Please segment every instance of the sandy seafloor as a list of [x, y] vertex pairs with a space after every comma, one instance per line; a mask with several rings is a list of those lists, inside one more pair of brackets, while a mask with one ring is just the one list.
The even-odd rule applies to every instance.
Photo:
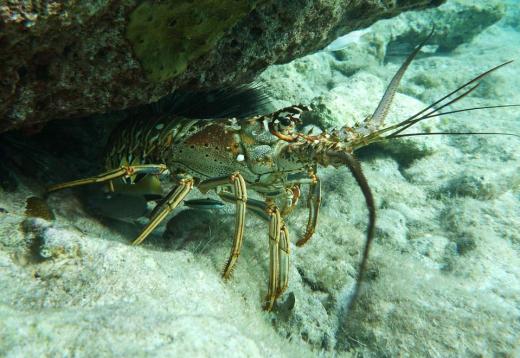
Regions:
[[[57, 220], [30, 219], [24, 215], [25, 198], [43, 193], [41, 183], [15, 172], [20, 184], [15, 192], [0, 190], [0, 332], [0, 357], [62, 356], [67, 357], [113, 356], [289, 356], [520, 357], [520, 137], [494, 136], [436, 136], [393, 141], [358, 153], [378, 206], [377, 234], [369, 262], [369, 276], [353, 312], [344, 310], [354, 282], [366, 226], [364, 199], [347, 170], [321, 169], [323, 198], [317, 233], [303, 249], [292, 246], [289, 288], [272, 313], [262, 312], [260, 304], [267, 287], [267, 226], [249, 215], [243, 251], [232, 279], [224, 283], [219, 274], [230, 248], [233, 229], [232, 208], [209, 213], [184, 210], [138, 248], [128, 245], [141, 227], [127, 224], [110, 225], [85, 211], [72, 191], [59, 192], [48, 200]], [[477, 13], [458, 25], [436, 23], [439, 32], [474, 28], [482, 8], [500, 10], [499, 2], [456, 1], [429, 12], [415, 13], [378, 23], [356, 41], [266, 71], [261, 79], [270, 86], [277, 104], [306, 103], [317, 109], [317, 123], [336, 126], [362, 119], [373, 111], [384, 89], [408, 51], [388, 46], [389, 41], [417, 26], [417, 43], [428, 31], [429, 23], [444, 18], [438, 14], [463, 10]], [[399, 120], [483, 71], [508, 60], [517, 60], [483, 80], [481, 87], [453, 108], [514, 103], [520, 104], [520, 14], [518, 2], [511, 0], [502, 20], [452, 50], [435, 52], [434, 46], [413, 62], [401, 85], [389, 122]], [[520, 134], [520, 108], [461, 113], [426, 122], [418, 129], [434, 131], [496, 131]], [[305, 198], [288, 220], [293, 243], [306, 226]]]

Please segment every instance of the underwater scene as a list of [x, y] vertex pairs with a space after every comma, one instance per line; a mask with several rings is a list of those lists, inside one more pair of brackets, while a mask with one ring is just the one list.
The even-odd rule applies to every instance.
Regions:
[[14, 1], [0, 2], [0, 357], [520, 357], [520, 0], [326, 1], [322, 0], [210, 1]]

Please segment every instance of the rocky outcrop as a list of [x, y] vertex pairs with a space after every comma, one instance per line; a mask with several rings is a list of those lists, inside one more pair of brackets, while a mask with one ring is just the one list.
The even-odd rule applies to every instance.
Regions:
[[369, 25], [381, 18], [394, 16], [403, 11], [437, 5], [443, 0], [400, 0], [387, 3], [373, 0], [342, 1], [306, 0], [293, 1], [273, 0], [247, 0], [240, 1], [205, 0], [195, 2], [184, 0], [152, 1], [118, 0], [57, 2], [53, 1], [27, 1], [14, 0], [0, 4], [0, 131], [36, 124], [58, 118], [68, 118], [121, 109], [153, 101], [169, 93], [177, 87], [206, 87], [250, 81], [270, 64], [286, 62], [321, 48], [337, 36]]

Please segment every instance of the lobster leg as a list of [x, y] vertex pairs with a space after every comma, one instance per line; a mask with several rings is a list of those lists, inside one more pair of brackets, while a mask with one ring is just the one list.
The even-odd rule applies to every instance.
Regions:
[[232, 249], [223, 271], [223, 278], [228, 280], [238, 259], [243, 242], [243, 238], [245, 222], [245, 217], [247, 198], [247, 191], [245, 182], [242, 176], [237, 171], [228, 178], [220, 178], [210, 179], [201, 183], [198, 187], [201, 191], [206, 191], [214, 187], [217, 187], [225, 184], [227, 185], [231, 184], [233, 189], [233, 199], [230, 201], [235, 202], [236, 207], [235, 222], [235, 231], [233, 241]]
[[300, 184], [296, 184], [288, 188], [287, 186], [285, 189], [285, 194], [284, 196], [285, 202], [282, 208], [281, 212], [281, 216], [284, 217], [288, 216], [294, 209], [296, 206], [301, 195]]
[[145, 165], [122, 166], [120, 168], [111, 170], [100, 174], [94, 177], [86, 178], [54, 185], [47, 187], [47, 193], [67, 188], [96, 183], [100, 183], [120, 178], [138, 174], [152, 174], [157, 175], [161, 174], [167, 170], [167, 167], [163, 164], [143, 164]]
[[282, 224], [280, 234], [280, 238], [278, 246], [279, 263], [278, 282], [276, 294], [276, 298], [280, 296], [288, 287], [289, 263], [290, 246], [289, 241], [289, 233], [287, 228], [285, 224]]
[[321, 184], [318, 177], [315, 175], [315, 181], [310, 184], [309, 196], [307, 201], [309, 210], [309, 216], [305, 234], [301, 239], [297, 241], [296, 246], [302, 246], [311, 238], [315, 231], [317, 223], [319, 211], [321, 200]]
[[264, 309], [269, 312], [272, 308], [276, 299], [279, 285], [279, 245], [282, 222], [282, 220], [279, 209], [274, 205], [268, 208], [268, 213], [270, 217], [269, 228], [269, 255], [270, 259], [269, 264], [269, 277], [268, 292], [265, 300]]
[[[275, 206], [253, 199], [247, 199], [247, 209], [254, 213], [263, 220], [269, 223], [269, 252], [270, 256], [269, 271], [269, 281], [268, 292], [264, 306], [265, 310], [270, 311], [272, 308], [276, 299], [285, 291], [288, 285], [290, 244], [289, 234], [280, 212]], [[233, 202], [233, 195], [223, 192], [218, 194], [225, 202]]]
[[168, 194], [158, 210], [154, 210], [154, 214], [150, 219], [150, 221], [137, 238], [133, 242], [132, 244], [135, 245], [142, 243], [146, 238], [160, 223], [171, 211], [175, 209], [191, 190], [194, 184], [194, 180], [191, 177], [186, 179], [181, 179], [178, 186], [171, 190]]

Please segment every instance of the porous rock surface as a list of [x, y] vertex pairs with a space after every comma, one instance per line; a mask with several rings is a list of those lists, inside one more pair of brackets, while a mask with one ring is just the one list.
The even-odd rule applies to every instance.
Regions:
[[257, 74], [271, 64], [287, 62], [323, 47], [338, 35], [367, 26], [381, 18], [394, 16], [403, 11], [437, 5], [443, 0], [402, 0], [391, 2], [369, 0], [347, 1], [336, 0], [288, 1], [278, 0], [206, 1], [170, 0], [161, 2], [125, 0], [79, 1], [33, 1], [11, 0], [0, 4], [0, 131], [16, 128], [60, 118], [67, 118], [120, 109], [149, 102], [170, 93], [177, 87], [206, 87], [251, 81]]

